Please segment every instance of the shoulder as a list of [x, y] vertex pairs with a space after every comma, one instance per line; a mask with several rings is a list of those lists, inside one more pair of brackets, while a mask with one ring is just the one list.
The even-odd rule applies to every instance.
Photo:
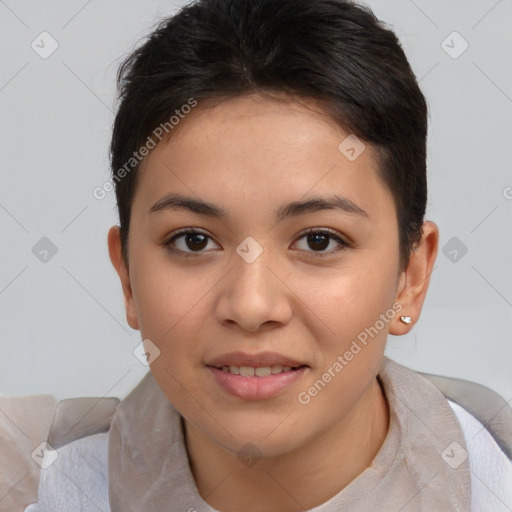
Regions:
[[463, 431], [468, 451], [461, 447], [454, 447], [462, 452], [456, 455], [452, 449], [449, 455], [458, 456], [459, 460], [469, 458], [471, 473], [472, 503], [471, 512], [484, 512], [490, 510], [494, 512], [508, 511], [512, 510], [512, 461], [508, 458], [489, 432], [479, 420], [458, 404], [448, 400], [449, 403], [456, 415]]
[[472, 512], [486, 512], [490, 510], [497, 512], [512, 510], [512, 409], [509, 402], [493, 390], [481, 384], [467, 380], [418, 372], [442, 392], [458, 419], [463, 432], [467, 447], [471, 473], [472, 501]]
[[47, 467], [41, 469], [40, 480], [38, 492], [38, 502], [26, 508], [24, 512], [69, 512], [87, 510], [110, 512], [108, 497], [108, 432], [91, 435], [78, 439], [59, 448], [51, 455], [47, 463]]
[[[73, 511], [68, 502], [62, 502], [62, 496], [70, 495], [73, 485], [76, 492], [80, 492], [82, 472], [89, 471], [90, 478], [86, 482], [91, 485], [93, 495], [101, 495], [102, 478], [106, 477], [107, 441], [109, 428], [119, 402], [118, 397], [78, 397], [58, 401], [51, 395], [31, 395], [15, 397], [0, 395], [0, 402], [0, 472], [0, 489], [9, 491], [1, 493], [1, 509], [16, 512], [27, 510], [60, 510]], [[59, 478], [59, 489], [66, 485], [66, 493], [56, 494], [56, 500], [61, 500], [63, 508], [44, 505], [44, 495], [50, 496]], [[39, 500], [45, 508], [37, 508], [35, 504]], [[75, 510], [91, 510], [91, 503], [86, 507]]]
[[465, 448], [456, 443], [448, 444], [441, 455], [445, 462], [455, 469], [468, 459], [471, 479], [471, 512], [508, 512], [512, 511], [512, 409], [509, 402], [493, 390], [478, 383], [461, 379], [425, 373], [413, 370], [436, 388], [443, 395], [456, 417], [464, 437]]
[[512, 460], [512, 406], [500, 394], [481, 384], [463, 379], [416, 372], [438, 388], [446, 399], [460, 406], [483, 425], [490, 434], [507, 457]]

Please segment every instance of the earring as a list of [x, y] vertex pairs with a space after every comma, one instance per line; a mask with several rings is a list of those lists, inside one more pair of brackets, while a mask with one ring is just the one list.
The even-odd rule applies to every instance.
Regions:
[[400, 319], [404, 324], [411, 324], [412, 320], [413, 319], [409, 316], [401, 316]]

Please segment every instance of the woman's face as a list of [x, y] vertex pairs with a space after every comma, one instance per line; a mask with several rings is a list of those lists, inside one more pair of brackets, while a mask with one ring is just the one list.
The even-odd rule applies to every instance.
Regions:
[[[127, 316], [131, 327], [140, 330], [148, 351], [155, 380], [173, 405], [189, 423], [219, 445], [236, 452], [249, 442], [267, 456], [293, 451], [343, 421], [376, 379], [390, 325], [398, 321], [396, 298], [399, 281], [399, 234], [392, 195], [377, 175], [372, 148], [359, 146], [323, 113], [296, 103], [286, 105], [256, 95], [231, 99], [211, 109], [201, 109], [201, 103], [184, 118], [174, 136], [155, 147], [146, 158], [132, 208], [129, 241], [129, 288], [125, 289]], [[171, 206], [151, 209], [172, 195], [213, 206]], [[260, 368], [253, 377], [249, 368], [236, 375], [239, 366]], [[193, 229], [197, 235], [175, 235], [185, 228]], [[339, 205], [321, 208], [313, 199]], [[279, 366], [302, 366], [279, 374]], [[224, 371], [230, 364], [234, 373]], [[262, 353], [272, 353], [267, 360]]]

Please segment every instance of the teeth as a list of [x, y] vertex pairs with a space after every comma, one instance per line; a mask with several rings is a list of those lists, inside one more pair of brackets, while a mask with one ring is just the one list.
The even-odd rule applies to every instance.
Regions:
[[243, 366], [239, 367], [235, 366], [228, 366], [226, 365], [221, 368], [223, 372], [229, 372], [235, 375], [240, 375], [246, 377], [251, 377], [255, 376], [262, 377], [268, 376], [272, 374], [278, 374], [284, 372], [288, 372], [292, 370], [292, 368], [288, 366], [275, 365], [271, 366], [261, 367], [253, 367]]
[[255, 369], [255, 375], [259, 377], [263, 377], [268, 376], [271, 374], [271, 368], [269, 367], [259, 367]]
[[242, 376], [249, 377], [254, 376], [255, 372], [255, 368], [242, 366], [242, 367], [239, 368], [239, 374]]

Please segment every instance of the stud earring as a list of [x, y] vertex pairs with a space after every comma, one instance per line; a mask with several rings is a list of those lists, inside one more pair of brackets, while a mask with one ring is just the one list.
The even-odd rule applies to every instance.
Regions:
[[412, 320], [413, 319], [409, 316], [401, 316], [400, 319], [404, 324], [411, 324]]

